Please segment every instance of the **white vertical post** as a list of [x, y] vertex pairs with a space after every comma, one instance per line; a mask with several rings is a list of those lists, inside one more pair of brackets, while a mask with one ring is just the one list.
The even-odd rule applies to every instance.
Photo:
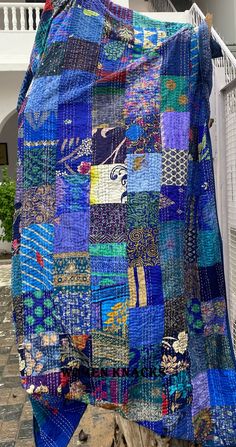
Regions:
[[15, 32], [17, 29], [17, 22], [16, 11], [16, 7], [14, 6], [13, 5], [11, 9], [12, 11], [12, 24], [13, 28], [12, 28]]
[[25, 30], [25, 9], [22, 5], [20, 8], [20, 30]]
[[8, 7], [6, 6], [4, 6], [4, 30], [9, 30], [9, 22], [8, 11]]
[[28, 7], [29, 17], [29, 30], [32, 31], [33, 31], [33, 10], [32, 6], [30, 6]]
[[35, 8], [36, 14], [36, 26], [37, 28], [40, 20], [40, 8], [38, 6]]

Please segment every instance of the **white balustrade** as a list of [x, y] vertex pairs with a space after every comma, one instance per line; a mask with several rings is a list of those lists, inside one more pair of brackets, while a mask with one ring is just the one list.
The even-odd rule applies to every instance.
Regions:
[[4, 3], [0, 3], [0, 31], [4, 31], [8, 32], [13, 31], [29, 31], [31, 32], [37, 29], [40, 19], [40, 13], [43, 9], [44, 3], [6, 3], [2, 2]]

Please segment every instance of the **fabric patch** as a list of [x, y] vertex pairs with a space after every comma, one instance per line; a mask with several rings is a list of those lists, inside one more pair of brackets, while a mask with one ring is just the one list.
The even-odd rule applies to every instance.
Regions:
[[180, 186], [187, 185], [188, 161], [188, 151], [170, 149], [163, 151], [162, 160], [162, 185], [176, 185]]
[[24, 188], [28, 189], [32, 187], [36, 187], [42, 185], [49, 185], [55, 182], [55, 175], [56, 155], [56, 151], [54, 147], [46, 146], [43, 150], [39, 148], [35, 149], [31, 149], [25, 152], [24, 161]]
[[161, 114], [162, 139], [163, 149], [172, 149], [189, 150], [189, 143], [190, 121], [190, 112], [166, 112]]
[[94, 165], [105, 164], [124, 163], [126, 155], [125, 134], [125, 129], [121, 127], [115, 128], [97, 128], [93, 129], [92, 148], [92, 162]]
[[114, 163], [116, 164], [94, 165], [91, 166], [91, 179], [90, 202], [91, 205], [97, 204], [114, 203], [125, 203], [127, 200], [126, 182], [127, 178], [127, 168], [125, 164], [118, 164]]
[[[91, 329], [91, 297], [90, 293], [84, 285], [83, 281], [78, 280], [79, 285], [74, 285], [73, 285], [73, 289], [68, 287], [68, 282], [72, 283], [72, 280], [67, 281], [67, 287], [63, 287], [61, 290], [54, 292], [54, 298], [55, 308], [54, 315], [57, 321], [58, 328], [60, 328], [59, 332], [61, 333], [75, 335], [88, 334]], [[64, 282], [63, 286], [65, 286], [66, 280], [65, 275], [62, 281]], [[69, 268], [72, 274], [71, 264], [69, 264]], [[78, 269], [78, 275], [81, 273]], [[60, 281], [58, 277], [58, 285]], [[75, 269], [73, 274], [76, 274]], [[87, 272], [85, 272], [84, 278]], [[74, 284], [77, 281], [73, 281]]]
[[173, 375], [165, 376], [163, 383], [163, 392], [164, 396], [163, 407], [163, 414], [170, 414], [174, 413], [192, 402], [192, 387], [189, 373], [186, 369], [178, 373]]
[[198, 199], [198, 207], [199, 225], [199, 229], [205, 231], [205, 230], [210, 231], [217, 229], [217, 218], [216, 211], [213, 205], [215, 200], [213, 195], [208, 193], [204, 194], [201, 194]]
[[[79, 69], [68, 69], [62, 72], [60, 85], [58, 95], [58, 105], [66, 103], [80, 103], [82, 102], [87, 104], [88, 108], [91, 102], [91, 97], [92, 85], [95, 79], [95, 74], [91, 72], [84, 71], [78, 68]], [[68, 90], [68, 85], [71, 87]]]
[[92, 205], [90, 208], [90, 232], [89, 241], [94, 244], [99, 243], [113, 243], [126, 242], [127, 236], [126, 222], [127, 218], [127, 207], [125, 203], [105, 203], [107, 204]]
[[32, 110], [24, 113], [25, 118], [24, 123], [24, 148], [28, 150], [29, 149], [43, 149], [48, 146], [52, 147], [56, 146], [58, 136], [57, 121], [57, 110], [47, 111], [38, 111], [36, 112]]
[[201, 373], [206, 371], [207, 369], [206, 359], [205, 354], [205, 336], [202, 334], [191, 334], [190, 332], [188, 347], [189, 345], [189, 350], [191, 362], [191, 369], [192, 377], [194, 377]]
[[142, 228], [132, 229], [128, 234], [127, 250], [129, 261], [129, 267], [148, 266], [154, 266], [159, 264], [159, 260], [158, 245], [157, 240], [158, 233], [157, 229], [153, 229], [149, 228], [148, 229]]
[[167, 262], [161, 263], [163, 283], [163, 291], [165, 299], [170, 299], [175, 298], [178, 296], [183, 296], [184, 292], [184, 285], [183, 281], [184, 277], [184, 266], [182, 260], [174, 260], [172, 259]]
[[127, 198], [127, 224], [129, 229], [140, 228], [157, 228], [159, 223], [158, 216], [158, 208], [159, 204], [160, 196], [158, 192], [153, 191], [147, 192], [143, 191], [141, 192], [129, 192]]
[[51, 76], [60, 75], [62, 71], [63, 67], [64, 59], [66, 52], [67, 47], [66, 46], [65, 42], [54, 42], [47, 48], [40, 62], [38, 70], [36, 74], [35, 78], [38, 78], [44, 76]]
[[[74, 36], [81, 39], [82, 41], [99, 42], [101, 37], [103, 27], [104, 17], [98, 13], [100, 11], [95, 11], [96, 5], [93, 5], [93, 9], [85, 8], [78, 4], [76, 5], [78, 6], [73, 8], [73, 12], [72, 19], [70, 23], [70, 28]], [[91, 28], [94, 31], [91, 34]]]
[[199, 267], [205, 267], [212, 266], [216, 264], [221, 262], [220, 237], [218, 231], [210, 231], [204, 230], [206, 231], [199, 231], [198, 236], [198, 263]]
[[83, 174], [89, 174], [90, 170], [91, 162], [92, 158], [91, 156], [92, 152], [91, 148], [92, 144], [92, 139], [90, 138], [70, 137], [72, 138], [65, 138], [62, 140], [60, 140], [57, 146], [57, 151], [56, 158], [57, 156], [56, 173], [58, 176], [62, 175], [66, 176], [73, 175], [78, 173]]
[[[52, 110], [56, 111], [58, 107], [59, 95], [59, 88], [61, 77], [61, 75], [57, 75], [53, 76], [44, 76], [34, 79], [31, 85], [31, 89], [30, 91], [25, 109], [25, 112], [34, 111], [40, 112], [45, 111]], [[40, 97], [37, 95], [40, 90]]]
[[54, 303], [52, 295], [52, 291], [47, 291], [35, 290], [31, 292], [23, 295], [24, 315], [24, 326], [27, 337], [33, 334], [39, 335], [43, 332], [57, 331], [57, 325], [54, 316]]
[[56, 204], [56, 218], [62, 214], [75, 212], [84, 211], [89, 207], [89, 194], [90, 180], [89, 176], [78, 173], [74, 175], [58, 176], [56, 180], [56, 191], [57, 195]]
[[188, 78], [185, 76], [165, 76], [161, 75], [161, 99], [160, 112], [187, 112], [189, 109], [188, 86]]
[[77, 251], [87, 251], [89, 245], [88, 241], [89, 225], [89, 214], [88, 209], [84, 209], [77, 212], [63, 213], [55, 219], [55, 233], [54, 252], [59, 253]]
[[[77, 147], [81, 145], [85, 139], [91, 139], [91, 129], [92, 131], [90, 113], [91, 115], [91, 107], [89, 103], [79, 101], [75, 104], [65, 103], [59, 104], [58, 109], [58, 118], [61, 124], [60, 128], [58, 131], [58, 136], [65, 146], [65, 138], [71, 146], [71, 152], [72, 152], [73, 147], [71, 142], [73, 138], [77, 139]], [[78, 150], [76, 154], [77, 156], [79, 151]], [[65, 155], [70, 155], [70, 152], [67, 154]]]
[[184, 250], [183, 242], [184, 238], [183, 237], [185, 230], [185, 226], [183, 222], [179, 221], [168, 221], [170, 222], [160, 223], [160, 239], [159, 243], [160, 261], [164, 263], [174, 260], [183, 259], [183, 248]]
[[[236, 374], [235, 370], [217, 369], [209, 369], [207, 372], [208, 378], [210, 397], [210, 402], [212, 406], [228, 406], [232, 405], [235, 406], [236, 402], [236, 390], [235, 388]], [[216, 392], [219, 389], [221, 389], [221, 393]]]
[[102, 90], [99, 94], [99, 87], [93, 91], [93, 100], [92, 121], [93, 127], [125, 127], [125, 122], [123, 114], [124, 104], [124, 97], [125, 89], [119, 89], [111, 95], [105, 95]]
[[210, 398], [208, 385], [208, 381], [207, 372], [202, 372], [204, 373], [200, 373], [196, 376], [194, 378], [192, 382], [193, 388], [193, 395], [192, 410], [192, 414], [193, 416], [197, 415], [200, 411], [210, 406]]
[[80, 70], [86, 72], [94, 73], [96, 69], [98, 56], [99, 52], [99, 46], [96, 42], [91, 42], [81, 39], [69, 36], [67, 43], [66, 52], [64, 60], [64, 66], [65, 70]]
[[190, 333], [199, 334], [203, 333], [204, 331], [204, 326], [201, 309], [201, 302], [198, 298], [193, 298], [187, 302], [187, 311], [186, 315], [188, 324], [188, 326]]
[[165, 222], [173, 220], [182, 221], [185, 219], [186, 199], [186, 186], [166, 185], [162, 185], [160, 190], [159, 209], [159, 218], [160, 222]]
[[205, 345], [207, 356], [207, 364], [209, 369], [227, 370], [232, 369], [233, 371], [234, 366], [234, 362], [232, 358], [230, 345], [226, 335], [214, 334], [213, 335], [209, 335], [205, 337]]
[[21, 219], [22, 227], [27, 227], [32, 224], [43, 223], [53, 223], [54, 217], [55, 195], [55, 185], [46, 185], [42, 185], [37, 187], [28, 188], [24, 193], [23, 207]]
[[145, 306], [133, 308], [129, 308], [128, 318], [129, 336], [130, 343], [131, 347], [146, 346], [156, 343], [161, 341], [164, 333], [164, 306], [161, 305], [155, 306], [150, 305], [146, 307]]
[[42, 333], [25, 338], [23, 345], [26, 351], [25, 354], [25, 376], [38, 376], [50, 371], [54, 371], [59, 370], [60, 364], [59, 337], [57, 333], [53, 332], [51, 333]]
[[129, 292], [130, 294], [129, 307], [137, 307], [163, 304], [163, 298], [161, 278], [161, 270], [159, 266], [141, 266], [137, 267], [128, 267]]
[[224, 275], [224, 266], [220, 263], [214, 264], [216, 265], [205, 267], [199, 267], [200, 292], [202, 301], [207, 301], [221, 296], [225, 296], [225, 288], [224, 281], [221, 280]]
[[26, 228], [22, 228], [21, 256], [20, 254], [22, 270], [24, 274], [22, 278], [22, 292], [25, 293], [39, 289], [44, 291], [47, 290], [51, 290], [53, 286], [53, 252], [54, 232], [54, 228], [53, 224], [44, 223], [40, 224], [32, 224]]
[[226, 303], [224, 298], [216, 298], [205, 302], [201, 304], [201, 308], [204, 325], [204, 334], [207, 336], [211, 335], [216, 334], [226, 335]]
[[169, 336], [176, 337], [176, 335], [182, 331], [187, 331], [186, 312], [186, 299], [184, 295], [183, 297], [173, 298], [165, 302], [165, 336]]
[[122, 337], [104, 332], [92, 330], [92, 363], [93, 367], [101, 368], [102, 367], [127, 367], [129, 363], [129, 355], [128, 340], [126, 337]]
[[89, 249], [91, 259], [91, 263], [92, 277], [91, 276], [92, 285], [91, 283], [92, 290], [105, 287], [109, 287], [113, 285], [123, 284], [127, 282], [127, 268], [126, 245], [125, 243], [110, 243], [106, 244], [102, 243], [103, 244], [90, 244]]
[[54, 43], [57, 42], [66, 42], [66, 41], [68, 37], [68, 26], [72, 16], [71, 11], [62, 10], [59, 15], [55, 16], [54, 19], [51, 24], [47, 42], [49, 46]]
[[150, 154], [142, 154], [138, 155], [127, 154], [127, 173], [129, 180], [127, 184], [127, 191], [130, 192], [153, 191], [160, 191], [161, 181], [162, 158], [160, 154], [148, 153]]
[[65, 291], [67, 286], [81, 286], [81, 291], [87, 291], [89, 286], [91, 273], [90, 268], [88, 254], [87, 252], [68, 252], [66, 253], [54, 254], [54, 261], [53, 282], [54, 286], [59, 288], [59, 290]]
[[172, 39], [167, 42], [160, 50], [163, 59], [161, 69], [161, 75], [172, 76], [188, 76], [190, 69], [190, 38], [191, 32], [188, 28], [184, 32], [177, 35]]

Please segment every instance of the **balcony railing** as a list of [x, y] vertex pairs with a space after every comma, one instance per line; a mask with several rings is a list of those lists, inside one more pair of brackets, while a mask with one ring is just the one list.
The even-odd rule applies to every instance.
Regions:
[[8, 32], [13, 31], [35, 31], [39, 23], [44, 4], [42, 3], [0, 3], [0, 31], [4, 31]]
[[161, 12], [176, 12], [176, 9], [170, 0], [151, 0], [152, 8], [153, 6], [154, 11]]

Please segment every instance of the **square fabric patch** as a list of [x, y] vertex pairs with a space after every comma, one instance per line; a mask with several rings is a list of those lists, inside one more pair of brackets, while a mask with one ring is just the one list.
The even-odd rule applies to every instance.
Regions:
[[49, 185], [55, 182], [56, 151], [56, 147], [50, 147], [49, 145], [43, 148], [38, 148], [32, 149], [25, 151], [24, 158], [24, 178], [23, 180], [24, 188], [27, 189], [45, 184]]
[[141, 227], [136, 229], [131, 230], [128, 234], [127, 249], [129, 264], [130, 267], [147, 266], [155, 266], [160, 263], [158, 249], [158, 229], [147, 228], [147, 229]]
[[86, 72], [94, 73], [96, 70], [99, 51], [99, 45], [96, 43], [73, 37], [69, 37], [67, 43], [66, 52], [64, 62], [64, 66], [65, 70], [69, 69], [70, 70], [80, 70]]
[[[91, 151], [92, 139], [90, 138], [73, 137], [71, 138], [66, 138], [62, 139], [58, 142], [56, 158], [57, 158], [56, 171], [57, 176], [66, 176], [74, 175], [78, 173], [83, 174], [89, 174], [91, 163], [91, 159], [92, 149]], [[75, 126], [75, 133], [77, 133], [77, 130]], [[64, 129], [66, 134], [67, 130]], [[80, 132], [83, 133], [83, 131]]]
[[71, 286], [73, 291], [73, 286], [81, 286], [81, 291], [87, 291], [90, 283], [90, 270], [89, 257], [87, 252], [74, 252], [68, 253], [53, 254], [54, 261], [53, 282], [54, 286], [59, 288], [59, 290], [65, 291], [67, 286]]
[[89, 194], [90, 180], [89, 176], [77, 173], [76, 175], [58, 176], [56, 180], [56, 190], [57, 194], [56, 203], [56, 217], [57, 217], [64, 213], [76, 212], [81, 211], [85, 211], [89, 206]]
[[[92, 284], [91, 285], [93, 292], [101, 288], [108, 287], [120, 284], [127, 284], [127, 266], [126, 243], [113, 243], [107, 244], [103, 243], [101, 244], [90, 244], [89, 249], [90, 258], [92, 275], [91, 280]], [[112, 293], [111, 289], [108, 293]]]
[[77, 251], [88, 251], [89, 221], [89, 209], [85, 209], [76, 212], [64, 213], [59, 216], [55, 219], [55, 235], [54, 252], [59, 253]]
[[46, 185], [42, 185], [37, 187], [32, 187], [24, 191], [24, 197], [22, 207], [21, 223], [22, 227], [27, 227], [32, 224], [43, 223], [53, 223], [54, 219], [55, 209], [55, 185]]
[[89, 333], [91, 329], [91, 295], [89, 290], [84, 290], [80, 283], [79, 285], [74, 285], [73, 288], [69, 287], [59, 290], [56, 289], [54, 292], [54, 311], [55, 317], [57, 321], [58, 331], [62, 333], [75, 336]]
[[204, 230], [206, 231], [198, 231], [198, 247], [199, 251], [198, 256], [198, 263], [199, 267], [205, 267], [212, 266], [216, 264], [221, 262], [221, 258], [220, 237], [218, 231], [210, 231]]
[[189, 150], [189, 144], [190, 122], [190, 112], [166, 112], [161, 114], [161, 127], [162, 141], [163, 149], [172, 149]]
[[22, 229], [21, 254], [21, 258], [22, 270], [25, 272], [22, 280], [22, 292], [25, 293], [39, 289], [44, 291], [53, 289], [53, 252], [54, 232], [54, 228], [52, 224], [42, 223], [44, 224], [34, 224]]
[[113, 164], [91, 165], [91, 179], [90, 202], [91, 205], [97, 204], [114, 203], [123, 203], [127, 201], [126, 181], [127, 177], [127, 168], [125, 164]]
[[183, 76], [165, 76], [161, 75], [161, 101], [160, 112], [187, 112], [189, 109], [188, 86], [188, 78]]
[[[227, 369], [229, 370], [223, 369], [218, 370], [214, 369], [209, 369], [207, 373], [208, 375], [208, 380], [210, 396], [210, 402], [212, 406], [223, 406], [236, 405], [236, 390], [235, 386], [236, 380], [236, 374], [235, 370]], [[219, 389], [221, 389], [221, 393], [216, 392]]]
[[185, 227], [185, 223], [181, 221], [168, 221], [170, 222], [161, 223], [160, 226], [159, 250], [161, 262], [165, 263], [172, 260], [179, 260], [183, 259], [184, 249], [184, 241]]
[[199, 274], [200, 286], [201, 300], [206, 301], [223, 296], [225, 296], [226, 291], [225, 290], [225, 286], [222, 280], [222, 276], [224, 275], [224, 269], [222, 264], [220, 263], [207, 267], [199, 267]]
[[92, 149], [92, 164], [97, 165], [101, 164], [101, 163], [105, 164], [124, 163], [126, 155], [126, 147], [125, 128], [121, 127], [115, 128], [93, 128]]
[[225, 298], [217, 298], [208, 301], [201, 304], [202, 315], [204, 324], [204, 334], [207, 336], [214, 334], [226, 335], [226, 329], [227, 331], [226, 322], [226, 305]]
[[[71, 69], [67, 69], [62, 72], [58, 95], [58, 105], [66, 103], [79, 103], [83, 102], [89, 107], [91, 103], [91, 97], [92, 85], [95, 80], [95, 74], [77, 69], [75, 70]], [[71, 87], [68, 90], [68, 85]]]
[[57, 323], [54, 317], [54, 302], [53, 298], [52, 291], [43, 291], [38, 289], [23, 295], [24, 313], [24, 324], [25, 332], [28, 336], [32, 334], [39, 334], [43, 332], [56, 331], [58, 330]]
[[148, 153], [144, 154], [127, 154], [127, 165], [129, 182], [127, 184], [127, 192], [153, 191], [160, 191], [161, 182], [162, 166], [162, 159], [161, 154], [157, 153]]
[[129, 309], [129, 317], [128, 323], [129, 331], [130, 347], [148, 346], [155, 343], [161, 342], [162, 338], [164, 334], [164, 306], [161, 305], [155, 306], [150, 305], [146, 307], [143, 306]]
[[36, 112], [34, 111], [24, 112], [24, 125], [22, 129], [24, 132], [24, 150], [33, 149], [40, 149], [44, 150], [46, 146], [55, 147], [57, 142], [58, 134], [58, 130], [57, 121], [58, 117], [57, 110], [52, 110], [48, 111], [40, 111]]
[[149, 266], [129, 267], [128, 270], [129, 290], [130, 296], [129, 303], [129, 307], [138, 307], [163, 304], [162, 282], [162, 278], [160, 266], [156, 265], [154, 266]]
[[110, 334], [103, 331], [103, 332], [92, 330], [92, 367], [98, 368], [113, 367], [127, 367], [129, 364], [129, 353], [128, 338]]
[[157, 228], [159, 224], [158, 208], [159, 204], [160, 196], [158, 192], [153, 191], [149, 191], [145, 192], [143, 191], [141, 192], [129, 192], [127, 199], [127, 224], [129, 229], [140, 228]]
[[72, 148], [70, 152], [72, 152], [73, 146], [71, 142], [73, 138], [78, 138], [77, 145], [78, 147], [84, 139], [89, 138], [91, 139], [91, 133], [92, 129], [91, 122], [91, 104], [84, 102], [80, 101], [75, 104], [65, 103], [59, 104], [58, 109], [58, 119], [61, 124], [58, 130], [58, 136], [65, 145], [64, 139], [69, 139], [68, 144], [70, 144]]
[[125, 127], [125, 122], [123, 114], [124, 102], [124, 91], [123, 88], [119, 94], [114, 92], [110, 96], [103, 93], [97, 94], [93, 93], [93, 104], [92, 119], [93, 127]]
[[185, 219], [186, 196], [187, 190], [186, 186], [166, 185], [162, 185], [160, 194], [159, 205], [159, 216], [160, 222], [166, 222], [171, 220], [184, 221]]
[[76, 6], [71, 9], [72, 13], [71, 22], [70, 20], [69, 28], [73, 34], [76, 38], [80, 38], [82, 40], [86, 40], [91, 42], [98, 43], [100, 40], [103, 28], [104, 18], [99, 12], [99, 7], [95, 4], [93, 4], [93, 9], [86, 8], [81, 5], [77, 2]]
[[187, 185], [187, 178], [188, 168], [187, 170], [188, 162], [188, 152], [183, 150], [176, 150], [172, 149], [170, 150], [164, 150], [162, 156], [162, 168], [163, 172], [162, 179], [162, 185], [179, 185], [177, 186]]
[[[40, 112], [45, 111], [52, 110], [57, 111], [59, 99], [59, 88], [61, 77], [61, 75], [57, 75], [53, 76], [44, 76], [37, 78], [33, 79], [30, 87], [31, 87], [30, 93], [28, 95], [27, 101], [25, 109], [25, 112], [34, 111]], [[40, 90], [40, 98], [38, 93]]]
[[64, 42], [55, 42], [48, 46], [43, 54], [42, 58], [39, 64], [39, 67], [36, 73], [36, 78], [43, 76], [51, 76], [60, 75], [62, 71], [63, 67], [64, 59], [66, 52], [66, 43]]
[[[182, 33], [177, 34], [174, 39], [170, 39], [160, 50], [162, 57], [161, 75], [172, 76], [188, 76], [190, 71], [190, 29], [187, 29]], [[198, 42], [196, 38], [195, 46], [197, 46]]]
[[127, 218], [127, 207], [126, 203], [108, 203], [104, 204], [92, 205], [90, 208], [90, 234], [89, 239], [92, 244], [101, 243], [126, 242], [127, 236], [126, 222]]

